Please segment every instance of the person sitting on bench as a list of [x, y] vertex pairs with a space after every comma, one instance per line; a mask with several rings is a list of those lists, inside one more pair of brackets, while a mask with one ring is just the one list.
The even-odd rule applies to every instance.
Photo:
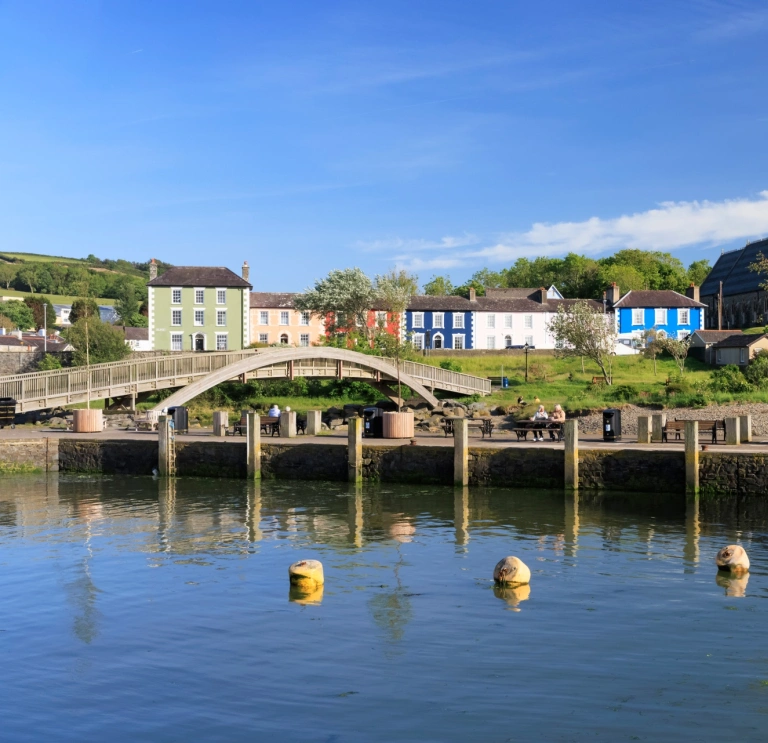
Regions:
[[[552, 422], [559, 423], [564, 423], [566, 418], [565, 413], [560, 404], [556, 404], [553, 411], [552, 415], [550, 419]], [[551, 427], [549, 431], [550, 438], [552, 441], [556, 440], [556, 433], [557, 427]]]
[[[549, 417], [543, 405], [540, 405], [537, 411], [531, 419], [531, 421], [546, 421]], [[544, 439], [542, 430], [538, 430], [534, 429], [533, 431], [534, 441], [543, 441]]]

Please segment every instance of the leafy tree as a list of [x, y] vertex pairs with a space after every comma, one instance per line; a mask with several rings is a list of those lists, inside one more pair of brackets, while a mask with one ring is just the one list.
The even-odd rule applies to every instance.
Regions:
[[29, 289], [30, 292], [35, 293], [35, 288], [38, 284], [38, 272], [36, 266], [32, 264], [25, 264], [17, 271], [17, 280]]
[[644, 331], [641, 336], [644, 344], [643, 357], [653, 360], [653, 371], [655, 377], [657, 373], [657, 356], [664, 351], [662, 343], [662, 338], [659, 336], [657, 328], [653, 327]]
[[316, 281], [314, 287], [297, 297], [295, 303], [296, 308], [302, 311], [309, 311], [319, 316], [333, 318], [330, 332], [345, 333], [360, 328], [364, 335], [368, 333], [368, 316], [375, 299], [374, 287], [369, 277], [360, 269], [355, 267], [350, 269], [332, 270], [326, 278]]
[[657, 339], [657, 341], [663, 349], [673, 357], [678, 367], [681, 376], [683, 376], [685, 371], [685, 364], [692, 340], [690, 335], [680, 340], [667, 336]]
[[40, 329], [46, 327], [51, 328], [56, 322], [56, 313], [52, 303], [47, 297], [25, 297], [24, 302], [32, 311], [36, 329]]
[[37, 371], [45, 371], [59, 369], [63, 367], [59, 359], [51, 354], [45, 354], [42, 359], [37, 363]]
[[126, 280], [120, 285], [115, 309], [121, 324], [125, 326], [138, 327], [143, 326], [139, 324], [145, 319], [140, 314], [141, 299], [138, 295], [134, 284], [131, 280]]
[[690, 264], [687, 270], [687, 276], [689, 283], [692, 283], [697, 286], [701, 286], [712, 269], [708, 260], [702, 259], [703, 260], [694, 261]]
[[14, 328], [22, 330], [28, 330], [35, 327], [35, 320], [31, 309], [22, 301], [11, 300], [4, 302], [0, 302], [0, 314], [6, 317], [12, 323]]
[[[758, 252], [756, 256], [756, 261], [749, 265], [749, 270], [764, 276], [768, 273], [768, 258], [766, 258], [762, 252]], [[768, 278], [759, 283], [761, 289], [768, 291]]]
[[752, 359], [747, 367], [743, 372], [745, 377], [750, 383], [756, 387], [764, 387], [768, 386], [768, 353], [760, 352]]
[[423, 287], [424, 294], [432, 296], [444, 296], [453, 294], [454, 288], [449, 276], [435, 275]]
[[612, 365], [617, 339], [616, 331], [614, 325], [604, 313], [593, 308], [586, 302], [576, 302], [566, 308], [562, 304], [548, 327], [555, 341], [556, 353], [559, 357], [582, 356], [594, 361], [600, 369], [607, 385], [612, 385]]
[[64, 336], [75, 348], [73, 355], [73, 364], [77, 366], [121, 360], [130, 354], [130, 350], [125, 343], [125, 337], [123, 332], [120, 328], [103, 322], [95, 316], [81, 318], [64, 332]]
[[632, 290], [641, 290], [647, 288], [646, 279], [637, 268], [630, 265], [622, 264], [612, 264], [610, 265], [603, 265], [599, 268], [598, 275], [599, 283], [603, 290], [609, 286], [614, 281], [617, 285], [622, 293]]
[[397, 322], [397, 327], [395, 335], [395, 355], [397, 371], [398, 395], [398, 412], [402, 401], [402, 390], [400, 368], [401, 322], [412, 296], [418, 291], [418, 281], [416, 276], [409, 274], [403, 270], [393, 269], [384, 275], [376, 277], [375, 288], [377, 298], [381, 304]]
[[16, 327], [15, 323], [12, 322], [9, 318], [4, 315], [0, 314], [0, 328], [6, 331], [13, 331]]
[[737, 365], [727, 365], [713, 371], [710, 380], [710, 387], [714, 392], [739, 393], [745, 393], [751, 391], [752, 386]]
[[471, 278], [469, 281], [462, 285], [457, 287], [453, 290], [452, 295], [461, 296], [468, 299], [470, 295], [470, 289], [474, 288], [477, 296], [485, 296], [485, 289], [481, 282]]
[[484, 268], [474, 273], [471, 278], [471, 281], [481, 284], [484, 288], [503, 288], [505, 285], [505, 277], [503, 273], [494, 271]]
[[10, 289], [10, 285], [16, 278], [18, 269], [13, 264], [0, 262], [0, 283], [4, 284], [6, 289]]
[[70, 323], [73, 325], [81, 319], [86, 318], [100, 318], [99, 308], [97, 303], [93, 298], [85, 297], [74, 300], [69, 317]]

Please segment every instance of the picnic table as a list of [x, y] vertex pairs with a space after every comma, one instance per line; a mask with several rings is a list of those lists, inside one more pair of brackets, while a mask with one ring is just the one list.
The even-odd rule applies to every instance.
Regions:
[[557, 441], [563, 441], [563, 422], [549, 419], [540, 419], [538, 420], [523, 420], [515, 421], [515, 425], [514, 432], [517, 436], [517, 440], [527, 440], [527, 436], [529, 432], [542, 433], [546, 431], [554, 433]]
[[[491, 438], [494, 426], [493, 421], [489, 418], [480, 418], [478, 419], [467, 419], [469, 429], [470, 428], [478, 428], [481, 432], [484, 439], [486, 434]], [[454, 434], [454, 422], [457, 420], [462, 420], [462, 418], [454, 417], [448, 417], [443, 419], [443, 427], [446, 437]]]
[[[722, 431], [722, 441], [725, 441], [725, 420], [698, 420], [699, 428], [699, 434], [709, 435], [713, 444], [717, 443], [718, 437], [718, 431]], [[662, 428], [662, 442], [668, 443], [671, 434], [674, 440], [681, 441], [684, 437], [685, 419], [675, 419], [677, 420], [667, 422]]]

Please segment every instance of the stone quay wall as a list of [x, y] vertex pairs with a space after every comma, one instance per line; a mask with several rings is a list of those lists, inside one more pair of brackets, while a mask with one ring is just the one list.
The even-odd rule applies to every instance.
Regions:
[[[30, 439], [0, 439], [0, 473], [61, 472], [148, 476], [158, 467], [158, 440], [148, 437], [144, 440], [55, 437]], [[685, 464], [683, 451], [581, 449], [579, 453], [579, 489], [584, 492], [626, 492], [685, 493]], [[564, 456], [562, 450], [506, 447], [502, 448], [475, 447], [469, 449], [469, 485], [514, 488], [562, 489], [564, 481]], [[453, 483], [453, 448], [403, 445], [363, 446], [363, 476], [366, 481], [449, 485]], [[263, 443], [262, 448], [262, 475], [266, 478], [302, 480], [346, 481], [347, 477], [347, 446], [318, 443], [296, 444]], [[768, 491], [768, 454], [701, 452], [699, 472], [702, 496], [712, 498], [764, 496]], [[177, 476], [245, 478], [247, 474], [245, 441], [176, 441]]]

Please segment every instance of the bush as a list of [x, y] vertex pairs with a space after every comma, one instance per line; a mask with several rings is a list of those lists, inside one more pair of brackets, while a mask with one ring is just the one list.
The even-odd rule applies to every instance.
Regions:
[[751, 391], [752, 387], [750, 383], [741, 371], [737, 365], [727, 365], [712, 372], [710, 383], [710, 389], [715, 392], [736, 393], [743, 393]]
[[440, 362], [439, 366], [443, 369], [460, 373], [462, 369], [461, 365], [457, 362], [450, 359], [448, 359]]
[[620, 401], [629, 401], [638, 399], [640, 392], [634, 385], [616, 385], [610, 391], [610, 397], [615, 400]]
[[553, 371], [550, 365], [540, 362], [532, 362], [529, 367], [529, 378], [533, 379], [533, 380], [547, 383], [553, 380]]
[[50, 354], [45, 354], [42, 359], [38, 363], [36, 368], [40, 371], [45, 371], [58, 369], [62, 368], [62, 364], [58, 358]]
[[748, 382], [757, 387], [763, 387], [768, 386], [768, 354], [764, 353], [760, 353], [755, 356], [743, 373]]

